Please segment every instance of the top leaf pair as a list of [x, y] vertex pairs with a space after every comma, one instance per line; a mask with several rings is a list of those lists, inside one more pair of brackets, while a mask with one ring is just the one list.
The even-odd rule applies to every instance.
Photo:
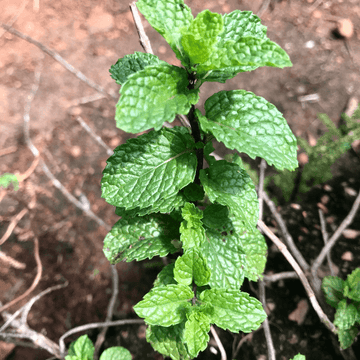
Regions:
[[204, 10], [194, 19], [190, 8], [184, 4], [183, 0], [139, 0], [136, 6], [154, 28], [162, 35], [182, 62], [183, 66], [196, 72], [196, 79], [204, 81], [212, 81], [223, 82], [234, 77], [238, 72], [250, 71], [262, 66], [269, 66], [281, 68], [292, 65], [288, 55], [276, 44], [268, 39], [266, 35], [266, 27], [262, 25], [259, 18], [251, 12], [236, 10], [229, 14], [223, 15]]
[[190, 8], [184, 4], [183, 0], [138, 0], [137, 6], [153, 28], [157, 30], [169, 44], [186, 69], [170, 65], [160, 59], [155, 55], [136, 52], [120, 59], [110, 70], [111, 75], [122, 87], [120, 91], [121, 96], [117, 105], [116, 115], [117, 127], [127, 132], [138, 133], [152, 128], [159, 130], [165, 121], [172, 122], [177, 114], [187, 115], [191, 107], [199, 101], [199, 88], [204, 81], [211, 81], [224, 82], [241, 72], [250, 71], [262, 66], [283, 67], [292, 65], [288, 55], [276, 44], [268, 39], [266, 35], [266, 27], [261, 24], [259, 18], [250, 12], [236, 10], [229, 14], [222, 15], [205, 10], [194, 19]]

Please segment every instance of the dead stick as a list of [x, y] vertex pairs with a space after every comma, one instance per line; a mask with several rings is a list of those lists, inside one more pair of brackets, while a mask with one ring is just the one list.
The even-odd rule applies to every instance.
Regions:
[[335, 334], [337, 334], [337, 331], [333, 323], [329, 320], [327, 316], [323, 311], [319, 304], [313, 291], [304, 273], [287, 248], [273, 232], [267, 227], [263, 221], [259, 220], [257, 224], [260, 230], [264, 232], [275, 244], [290, 264], [294, 269], [298, 275], [306, 291], [312, 305], [317, 314], [320, 319], [320, 321], [324, 323], [327, 328]]
[[0, 22], [0, 26], [12, 34], [36, 46], [45, 53], [49, 55], [63, 66], [67, 70], [73, 74], [82, 81], [99, 92], [107, 96], [112, 98], [117, 99], [117, 96], [109, 93], [102, 87], [90, 79], [85, 76], [82, 72], [78, 70], [70, 64], [56, 52], [54, 50], [50, 49], [38, 41], [27, 35], [5, 24], [1, 23]]

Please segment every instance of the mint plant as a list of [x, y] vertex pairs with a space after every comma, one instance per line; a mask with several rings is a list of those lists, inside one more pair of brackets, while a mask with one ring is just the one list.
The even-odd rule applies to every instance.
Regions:
[[[92, 342], [87, 335], [80, 336], [76, 341], [71, 343], [69, 348], [68, 355], [65, 356], [65, 360], [93, 360], [95, 348]], [[104, 351], [101, 355], [99, 360], [132, 360], [131, 353], [126, 349], [122, 347], [110, 347]]]
[[0, 176], [0, 188], [2, 187], [7, 188], [12, 184], [15, 191], [17, 191], [19, 188], [19, 183], [18, 179], [16, 175], [11, 173], [5, 173]]
[[[174, 359], [193, 359], [207, 347], [211, 323], [234, 332], [250, 332], [259, 327], [266, 317], [260, 301], [239, 290], [245, 278], [255, 282], [260, 278], [266, 263], [267, 246], [264, 238], [256, 227], [259, 215], [257, 194], [254, 185], [239, 158], [218, 161], [210, 154], [214, 151], [212, 140], [222, 142], [228, 147], [247, 154], [253, 158], [260, 156], [276, 168], [293, 170], [298, 166], [296, 140], [281, 113], [272, 104], [246, 90], [219, 91], [205, 101], [205, 115], [194, 107], [199, 100], [200, 86], [205, 82], [224, 82], [240, 73], [264, 66], [283, 68], [292, 65], [287, 53], [268, 38], [259, 18], [250, 12], [236, 10], [229, 14], [222, 15], [205, 10], [194, 19], [190, 9], [182, 0], [138, 0], [137, 6], [153, 28], [163, 36], [181, 62], [182, 67], [173, 66], [161, 60], [155, 55], [136, 52], [120, 59], [110, 69], [111, 76], [121, 86], [119, 102], [116, 107], [116, 127], [131, 133], [149, 131], [117, 147], [107, 162], [101, 183], [102, 197], [116, 208], [116, 214], [122, 217], [104, 239], [104, 253], [112, 264], [122, 261], [142, 260], [176, 253], [177, 258], [161, 270], [152, 289], [133, 309], [148, 325], [146, 338], [157, 351]], [[177, 114], [187, 115], [191, 127], [162, 128], [164, 122], [173, 122]]]
[[345, 281], [338, 277], [334, 276], [330, 276], [324, 277], [322, 284], [322, 288], [327, 303], [336, 309], [334, 324], [338, 329], [338, 338], [342, 349], [345, 349], [351, 346], [359, 332], [360, 318], [360, 268], [356, 268], [352, 273], [348, 275]]

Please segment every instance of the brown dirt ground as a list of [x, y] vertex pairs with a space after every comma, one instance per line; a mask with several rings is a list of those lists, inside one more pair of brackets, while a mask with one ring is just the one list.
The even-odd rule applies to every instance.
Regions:
[[[96, 91], [82, 82], [53, 59], [33, 45], [0, 29], [0, 151], [10, 148], [13, 152], [0, 156], [0, 173], [26, 171], [34, 158], [25, 143], [23, 133], [23, 117], [25, 103], [34, 82], [34, 72], [42, 62], [40, 86], [31, 108], [30, 135], [42, 158], [65, 188], [78, 199], [84, 194], [90, 202], [92, 211], [111, 225], [117, 220], [113, 208], [101, 199], [99, 181], [108, 155], [84, 130], [75, 119], [78, 114], [112, 149], [130, 137], [115, 127], [114, 116], [115, 100], [105, 98], [81, 104], [83, 97], [95, 95]], [[31, 196], [36, 196], [36, 204], [19, 223], [13, 234], [1, 248], [3, 252], [26, 265], [25, 270], [13, 269], [0, 261], [0, 300], [5, 304], [22, 293], [31, 285], [36, 273], [36, 265], [33, 255], [32, 231], [39, 239], [43, 276], [34, 294], [67, 279], [70, 286], [46, 296], [36, 303], [29, 317], [29, 325], [55, 341], [66, 331], [78, 325], [104, 320], [111, 291], [110, 267], [102, 252], [102, 241], [107, 232], [73, 206], [51, 183], [39, 166], [17, 193], [10, 191], [0, 204], [0, 237], [4, 234], [11, 218], [29, 203]], [[337, 123], [350, 97], [360, 97], [360, 2], [356, 0], [315, 1], [311, 0], [273, 0], [261, 19], [267, 27], [269, 38], [281, 45], [289, 54], [294, 66], [286, 69], [263, 68], [251, 73], [242, 74], [224, 84], [207, 83], [201, 89], [201, 105], [210, 94], [223, 89], [244, 88], [274, 103], [283, 114], [295, 134], [307, 138], [317, 139], [325, 129], [315, 114], [325, 112]], [[108, 70], [117, 59], [135, 51], [142, 51], [126, 0], [91, 1], [41, 0], [37, 10], [36, 1], [0, 0], [0, 21], [7, 24], [17, 13], [18, 17], [13, 26], [58, 52], [72, 65], [113, 94], [117, 94], [119, 86], [110, 78]], [[116, 318], [135, 317], [132, 307], [149, 289], [158, 269], [156, 261], [153, 267], [131, 263], [122, 263], [117, 266], [120, 278], [120, 292], [115, 313]], [[160, 359], [145, 342], [142, 327], [128, 327], [118, 333], [112, 331], [113, 342], [128, 347], [136, 359], [146, 357]], [[195, 15], [206, 8], [222, 13], [237, 9], [257, 11], [262, 4], [262, 0], [210, 0], [206, 1], [186, 0]], [[302, 333], [286, 336], [285, 324], [278, 345], [282, 358], [287, 359], [297, 353], [297, 349], [310, 355], [309, 342], [301, 343]], [[42, 351], [10, 346], [0, 342], [0, 359], [5, 359], [11, 352], [11, 359], [46, 359], [49, 355]], [[150, 38], [155, 54], [172, 64], [179, 64], [166, 42], [144, 21], [145, 28]], [[354, 27], [354, 34], [347, 40], [336, 35], [337, 21], [343, 18], [350, 19]], [[286, 293], [283, 300], [295, 308], [302, 295], [293, 295]], [[299, 97], [315, 93], [319, 95], [318, 102], [301, 102]], [[259, 358], [267, 352], [260, 346], [248, 354], [249, 358]], [[338, 258], [345, 273], [355, 265], [341, 260], [341, 253]], [[317, 340], [320, 335], [315, 332], [308, 335]], [[30, 297], [10, 309], [14, 311]], [[349, 198], [346, 209], [353, 198]]]

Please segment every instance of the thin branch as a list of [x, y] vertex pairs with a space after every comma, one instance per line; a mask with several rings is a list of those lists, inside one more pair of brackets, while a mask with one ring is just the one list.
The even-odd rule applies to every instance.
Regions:
[[90, 79], [86, 77], [83, 73], [75, 68], [70, 64], [56, 52], [54, 50], [50, 49], [38, 41], [27, 35], [5, 24], [1, 23], [0, 22], [0, 26], [12, 34], [38, 47], [41, 50], [52, 57], [55, 60], [60, 63], [63, 67], [89, 86], [93, 88], [99, 92], [105, 95], [114, 99], [117, 99], [117, 96], [109, 93], [102, 87]]
[[262, 328], [262, 324], [259, 328], [248, 334], [241, 339], [238, 344], [235, 350], [235, 352], [233, 349], [232, 358], [233, 359], [235, 359], [240, 349], [244, 342], [251, 338], [255, 332], [261, 329]]
[[5, 254], [4, 252], [0, 251], [0, 261], [2, 261], [9, 264], [11, 266], [17, 269], [24, 269], [26, 268], [26, 264], [20, 262]]
[[352, 222], [360, 205], [360, 190], [357, 196], [349, 213], [331, 237], [327, 243], [323, 248], [311, 267], [311, 273], [314, 278], [317, 274], [319, 268], [323, 262], [326, 256], [339, 238], [343, 232]]
[[[90, 210], [87, 204], [83, 203], [75, 198], [56, 178], [42, 159], [41, 161], [42, 168], [46, 176], [50, 179], [52, 183], [57, 189], [61, 191], [64, 196], [74, 205], [80, 209], [88, 216], [98, 223], [99, 225], [104, 227], [108, 232], [112, 228]], [[30, 136], [29, 132], [30, 122], [30, 117], [29, 113], [31, 108], [32, 101], [36, 93], [39, 86], [41, 70], [41, 66], [35, 71], [35, 81], [33, 85], [32, 90], [30, 94], [27, 99], [24, 112], [24, 135], [26, 143], [31, 151], [35, 157], [39, 157], [39, 152], [32, 142]]]
[[[321, 227], [322, 236], [324, 241], [325, 246], [326, 245], [328, 241], [328, 234], [326, 228], [326, 223], [324, 215], [321, 209], [318, 209]], [[330, 251], [326, 255], [331, 275], [334, 276], [334, 274], [333, 263], [332, 263]]]
[[216, 332], [216, 331], [212, 324], [210, 328], [212, 334], [219, 349], [221, 354], [221, 360], [227, 360], [227, 356], [225, 350], [219, 337]]
[[143, 26], [141, 20], [139, 13], [136, 6], [136, 2], [132, 2], [130, 5], [130, 9], [132, 13], [135, 24], [137, 29], [141, 44], [146, 53], [154, 54], [153, 50], [152, 49], [150, 41], [146, 34]]
[[[263, 321], [263, 326], [266, 340], [268, 353], [268, 359], [271, 360], [276, 360], [276, 355], [272, 339], [269, 323], [267, 318]], [[258, 285], [259, 291], [259, 298], [262, 304], [265, 310], [266, 304], [265, 288], [265, 284], [263, 281], [259, 280], [259, 287]]]
[[[105, 322], [108, 322], [112, 320], [115, 305], [116, 301], [119, 291], [119, 278], [118, 273], [116, 269], [116, 265], [111, 265], [112, 285], [112, 295], [108, 306], [106, 319]], [[104, 341], [108, 328], [109, 327], [104, 327], [99, 334], [95, 343], [94, 358], [96, 360], [98, 359], [99, 352], [100, 348]]]
[[28, 289], [21, 295], [7, 304], [1, 307], [0, 308], [0, 313], [12, 306], [26, 297], [35, 289], [39, 282], [41, 278], [42, 274], [42, 269], [43, 271], [41, 260], [39, 254], [39, 242], [37, 237], [34, 237], [34, 256], [36, 261], [37, 267], [37, 274], [32, 284], [29, 289]]
[[[13, 25], [17, 20], [22, 13], [26, 7], [29, 1], [30, 0], [24, 0], [22, 4], [10, 21], [8, 21], [6, 25], [9, 26], [13, 26]], [[4, 35], [6, 31], [5, 29], [1, 29], [0, 32], [0, 38]]]
[[29, 210], [26, 208], [24, 208], [15, 216], [11, 219], [10, 224], [9, 224], [7, 229], [3, 236], [1, 237], [0, 242], [0, 246], [10, 237], [13, 231], [17, 225], [20, 220], [27, 214]]
[[76, 333], [96, 328], [115, 326], [118, 326], [130, 324], [144, 324], [144, 321], [140, 319], [129, 319], [127, 320], [120, 320], [108, 322], [93, 323], [77, 327], [70, 330], [61, 336], [59, 340], [59, 345], [61, 354], [61, 358], [63, 358], [65, 353], [65, 348], [66, 350], [64, 339], [69, 336]]
[[298, 277], [298, 276], [295, 271], [291, 271], [287, 272], [284, 272], [276, 274], [270, 275], [263, 275], [263, 277], [264, 281], [275, 282], [280, 280], [289, 279], [297, 279]]
[[88, 133], [90, 136], [104, 148], [109, 156], [113, 155], [114, 153], [111, 149], [111, 148], [107, 146], [107, 144], [103, 141], [101, 137], [94, 133], [93, 131], [83, 119], [79, 116], [76, 119], [80, 124]]
[[8, 147], [4, 149], [0, 150], [0, 156], [8, 155], [9, 154], [16, 152], [18, 148], [15, 146], [12, 146]]
[[269, 197], [265, 191], [263, 193], [263, 197], [270, 210], [278, 223], [282, 232], [282, 233], [287, 245], [290, 249], [295, 258], [305, 272], [309, 271], [310, 267], [300, 252], [297, 248], [292, 238], [292, 237], [288, 231], [284, 221], [281, 216], [279, 212], [276, 209], [275, 205], [271, 199]]
[[271, 0], [264, 0], [262, 4], [257, 13], [257, 16], [261, 18], [262, 16], [266, 11], [271, 2]]
[[320, 321], [324, 323], [327, 328], [335, 334], [337, 334], [337, 331], [334, 325], [328, 318], [321, 308], [311, 287], [304, 273], [300, 267], [286, 247], [280, 240], [264, 223], [263, 221], [259, 220], [257, 224], [260, 230], [264, 232], [275, 244], [282, 253], [287, 260], [294, 269], [298, 275], [306, 291], [312, 305], [317, 314], [320, 319]]

